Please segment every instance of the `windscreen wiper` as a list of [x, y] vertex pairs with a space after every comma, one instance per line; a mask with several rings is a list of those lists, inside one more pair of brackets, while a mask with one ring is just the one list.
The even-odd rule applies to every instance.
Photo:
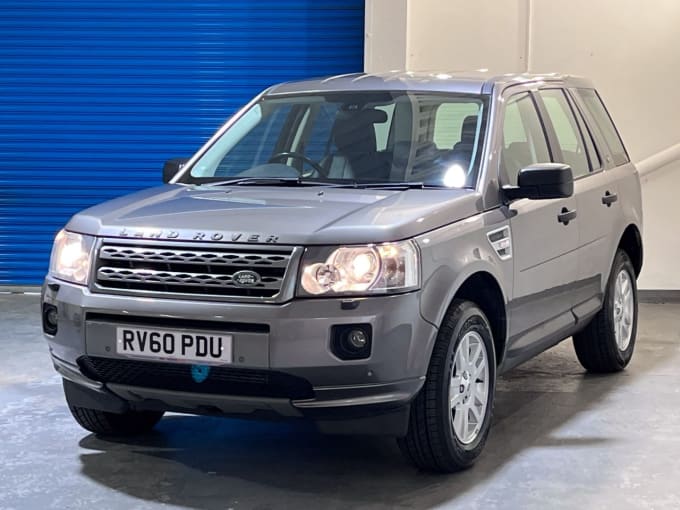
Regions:
[[319, 186], [346, 189], [385, 189], [389, 190], [422, 189], [453, 189], [443, 185], [429, 184], [422, 182], [409, 181], [403, 182], [363, 182], [359, 181], [343, 182], [333, 182], [304, 179], [300, 177], [296, 178], [278, 177], [244, 177], [229, 180], [203, 183], [199, 185], [208, 187], [231, 186], [293, 186], [308, 187]]
[[375, 189], [416, 189], [439, 188], [447, 188], [444, 186], [431, 184], [427, 184], [423, 182], [363, 182], [356, 181], [349, 183], [336, 185], [335, 187], [364, 189], [368, 188]]
[[222, 181], [201, 183], [200, 186], [263, 186], [332, 186], [332, 184], [330, 183], [312, 180], [305, 180], [300, 177], [296, 178], [272, 177], [243, 177], [245, 178], [240, 178]]

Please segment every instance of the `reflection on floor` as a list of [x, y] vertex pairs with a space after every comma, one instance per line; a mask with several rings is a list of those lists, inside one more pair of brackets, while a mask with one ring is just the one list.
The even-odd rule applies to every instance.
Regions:
[[89, 508], [112, 509], [182, 507], [197, 509], [241, 509], [458, 508], [585, 509], [608, 508], [680, 508], [680, 305], [642, 305], [636, 358], [626, 372], [612, 376], [598, 377], [584, 375], [568, 341], [511, 372], [499, 382], [494, 428], [484, 455], [475, 468], [459, 475], [437, 476], [420, 473], [405, 465], [391, 439], [324, 437], [303, 424], [273, 424], [173, 415], [164, 419], [154, 434], [127, 444], [98, 439], [75, 426], [64, 404], [59, 377], [53, 372], [39, 328], [37, 296], [0, 296], [0, 358], [5, 362], [0, 374], [0, 508]]

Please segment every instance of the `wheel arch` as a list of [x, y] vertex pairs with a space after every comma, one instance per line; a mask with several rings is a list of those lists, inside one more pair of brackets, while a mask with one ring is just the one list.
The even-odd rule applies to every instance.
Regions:
[[446, 283], [446, 278], [438, 278], [439, 285], [447, 285], [447, 292], [439, 295], [438, 302], [441, 306], [436, 316], [430, 318], [436, 325], [440, 327], [454, 300], [463, 299], [473, 302], [484, 312], [490, 324], [493, 335], [496, 354], [496, 362], [499, 366], [504, 357], [508, 333], [507, 304], [507, 299], [500, 282], [501, 280], [492, 267], [486, 267], [486, 265], [478, 265]]
[[456, 291], [452, 299], [461, 299], [468, 300], [474, 303], [483, 311], [489, 322], [493, 335], [497, 367], [502, 361], [504, 356], [507, 337], [507, 317], [505, 297], [498, 282], [488, 271], [478, 271], [467, 277]]
[[643, 260], [643, 250], [642, 239], [640, 231], [635, 224], [629, 224], [624, 230], [624, 231], [620, 238], [617, 248], [626, 252], [632, 263], [635, 270], [635, 277], [639, 276], [642, 268]]

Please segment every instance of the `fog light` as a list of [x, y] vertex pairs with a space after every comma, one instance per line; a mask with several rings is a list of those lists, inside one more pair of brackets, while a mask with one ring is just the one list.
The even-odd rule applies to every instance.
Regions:
[[43, 311], [42, 315], [43, 321], [43, 331], [50, 335], [56, 335], [58, 328], [58, 312], [57, 308], [53, 305], [49, 304], [43, 304]]
[[354, 348], [358, 350], [363, 349], [367, 344], [368, 340], [366, 335], [364, 331], [360, 329], [352, 329], [348, 334], [347, 339], [350, 345]]
[[58, 317], [57, 310], [53, 308], [49, 310], [48, 311], [46, 317], [47, 323], [51, 326], [56, 327], [58, 323]]
[[356, 360], [369, 358], [371, 354], [372, 340], [372, 328], [370, 324], [348, 324], [333, 326], [331, 330], [331, 349], [334, 354], [342, 360]]

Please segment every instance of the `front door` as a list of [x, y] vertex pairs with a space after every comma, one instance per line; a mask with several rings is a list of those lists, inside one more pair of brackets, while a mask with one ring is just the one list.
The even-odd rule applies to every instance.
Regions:
[[[513, 295], [509, 304], [510, 330], [507, 352], [506, 366], [512, 366], [537, 353], [559, 338], [560, 332], [568, 330], [575, 322], [571, 309], [573, 305], [573, 286], [577, 276], [578, 217], [569, 219], [576, 210], [576, 197], [562, 199], [540, 200], [519, 199], [510, 204], [510, 220], [513, 242], [514, 276]], [[525, 92], [507, 98], [504, 114], [500, 167], [501, 184], [516, 185], [519, 170], [532, 164], [551, 162], [551, 156], [542, 122], [539, 117], [534, 97], [531, 93]]]

